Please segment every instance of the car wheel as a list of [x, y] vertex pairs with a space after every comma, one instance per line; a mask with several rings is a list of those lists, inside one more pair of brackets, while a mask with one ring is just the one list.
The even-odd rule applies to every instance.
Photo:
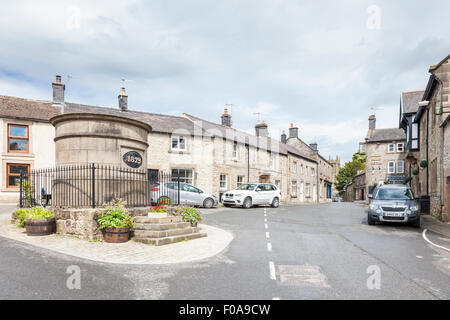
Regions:
[[279, 199], [276, 197], [275, 197], [272, 202], [271, 205], [271, 207], [275, 208], [279, 207]]
[[246, 197], [243, 202], [243, 208], [248, 209], [252, 207], [252, 199], [250, 197]]
[[369, 213], [367, 218], [368, 222], [368, 225], [375, 225], [375, 221], [370, 215]]
[[208, 198], [204, 200], [203, 205], [204, 208], [212, 208], [214, 205], [214, 200], [212, 198]]

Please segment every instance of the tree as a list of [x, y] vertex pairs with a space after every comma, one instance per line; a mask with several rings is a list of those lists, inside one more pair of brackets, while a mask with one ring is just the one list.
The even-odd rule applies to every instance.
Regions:
[[345, 163], [344, 167], [340, 169], [336, 177], [337, 182], [336, 187], [340, 194], [344, 193], [344, 188], [353, 181], [354, 178], [358, 171], [365, 169], [365, 163], [366, 159], [365, 155], [356, 152], [352, 157], [351, 161]]

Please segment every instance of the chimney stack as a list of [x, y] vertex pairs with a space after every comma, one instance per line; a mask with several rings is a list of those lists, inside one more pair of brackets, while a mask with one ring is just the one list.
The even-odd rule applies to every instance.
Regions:
[[376, 129], [376, 116], [374, 115], [370, 115], [368, 119], [369, 121], [369, 129]]
[[255, 126], [255, 130], [256, 136], [263, 136], [267, 137], [268, 135], [268, 127], [264, 120], [260, 123], [257, 123]]
[[292, 123], [290, 124], [289, 133], [289, 138], [298, 138], [298, 127], [294, 127], [294, 124]]
[[56, 79], [55, 82], [52, 83], [53, 93], [53, 103], [56, 104], [60, 104], [64, 103], [64, 96], [65, 86], [61, 81], [61, 77], [60, 75], [56, 75]]
[[226, 108], [225, 107], [223, 115], [221, 117], [221, 121], [222, 125], [229, 127], [231, 127], [231, 116], [228, 112], [228, 109]]
[[281, 136], [281, 142], [285, 144], [286, 144], [287, 140], [287, 136], [284, 130], [283, 129]]
[[128, 96], [125, 91], [125, 89], [123, 86], [121, 89], [121, 92], [118, 97], [119, 105], [119, 107], [120, 111], [124, 112], [128, 111]]
[[312, 150], [317, 151], [318, 151], [318, 144], [315, 142], [308, 145], [310, 146]]

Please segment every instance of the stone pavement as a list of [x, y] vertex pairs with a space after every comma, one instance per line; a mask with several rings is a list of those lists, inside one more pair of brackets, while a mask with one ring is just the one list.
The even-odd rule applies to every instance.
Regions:
[[117, 244], [102, 242], [91, 242], [68, 236], [52, 235], [48, 236], [32, 237], [27, 236], [24, 229], [12, 224], [9, 216], [5, 215], [0, 216], [0, 236], [50, 250], [65, 254], [98, 262], [125, 264], [169, 264], [186, 262], [208, 258], [217, 254], [224, 250], [233, 239], [233, 235], [227, 231], [214, 227], [202, 224], [199, 225], [201, 231], [207, 233], [207, 237], [161, 246], [154, 246], [132, 241]]
[[421, 215], [421, 226], [423, 229], [427, 229], [436, 233], [443, 235], [447, 237], [450, 237], [450, 223], [446, 222], [442, 222], [438, 220], [434, 217], [430, 215]]

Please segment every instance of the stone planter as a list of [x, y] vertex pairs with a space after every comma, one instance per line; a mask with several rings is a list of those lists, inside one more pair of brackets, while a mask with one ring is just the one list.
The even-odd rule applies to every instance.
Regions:
[[26, 232], [28, 236], [40, 236], [49, 235], [55, 233], [56, 229], [56, 223], [55, 218], [50, 218], [48, 219], [26, 219], [25, 222]]
[[195, 223], [191, 222], [191, 226], [193, 227], [197, 227], [198, 223], [199, 222], [193, 222]]
[[121, 243], [126, 242], [129, 240], [130, 236], [130, 232], [131, 228], [130, 227], [126, 227], [116, 228], [108, 227], [104, 229], [104, 238], [105, 242], [112, 243]]

